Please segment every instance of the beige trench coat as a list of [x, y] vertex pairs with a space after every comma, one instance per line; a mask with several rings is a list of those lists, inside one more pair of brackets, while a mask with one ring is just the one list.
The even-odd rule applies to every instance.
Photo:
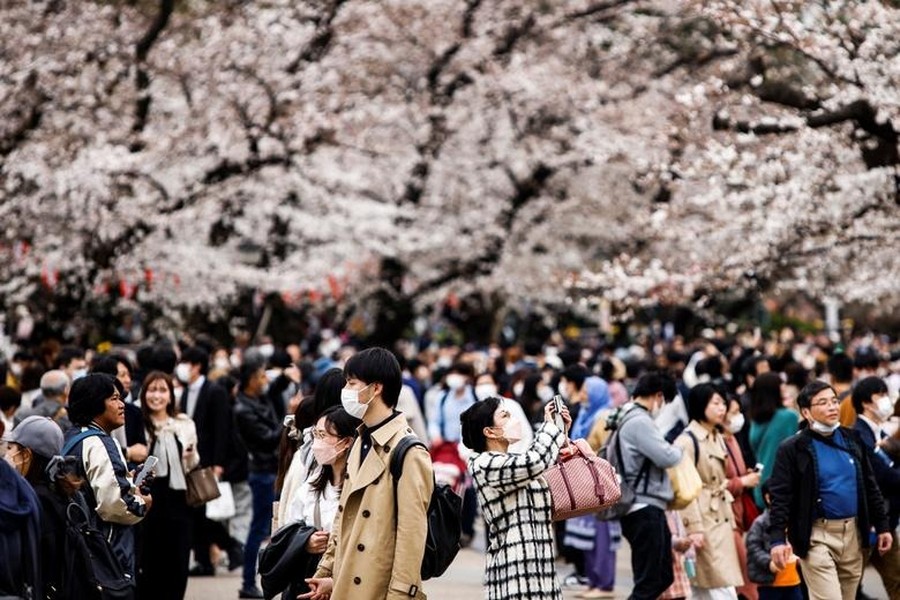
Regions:
[[698, 472], [703, 482], [703, 488], [698, 499], [680, 512], [683, 522], [688, 533], [704, 533], [705, 546], [697, 552], [696, 578], [691, 583], [700, 588], [717, 588], [743, 585], [743, 579], [733, 533], [734, 521], [731, 505], [733, 499], [727, 488], [725, 469], [727, 453], [721, 433], [713, 433], [695, 421], [691, 421], [685, 431], [675, 440], [675, 445], [681, 447], [690, 460], [694, 460], [694, 444], [687, 432], [691, 432], [696, 436], [699, 448], [699, 456], [696, 462]]
[[412, 433], [403, 415], [398, 412], [393, 418], [376, 429], [372, 435], [372, 446], [361, 466], [360, 462], [362, 437], [357, 438], [351, 449], [339, 505], [328, 547], [314, 577], [331, 577], [335, 580], [331, 598], [338, 600], [374, 600], [425, 599], [420, 572], [427, 534], [426, 513], [434, 485], [431, 459], [427, 451], [420, 446], [412, 448], [407, 453], [397, 488], [397, 511], [396, 526], [393, 481], [389, 471], [389, 455], [400, 439]]

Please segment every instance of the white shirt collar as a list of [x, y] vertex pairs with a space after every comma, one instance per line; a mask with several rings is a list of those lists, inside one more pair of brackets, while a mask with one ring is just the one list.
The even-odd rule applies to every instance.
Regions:
[[206, 380], [205, 376], [200, 375], [195, 382], [191, 383], [188, 387], [191, 392], [198, 392], [205, 382]]
[[872, 431], [875, 438], [876, 444], [881, 438], [882, 426], [876, 423], [867, 417], [863, 415], [858, 415], [859, 419], [866, 423]]

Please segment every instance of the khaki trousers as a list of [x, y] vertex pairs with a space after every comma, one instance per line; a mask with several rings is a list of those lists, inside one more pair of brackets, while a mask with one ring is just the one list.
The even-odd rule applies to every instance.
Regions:
[[835, 520], [816, 519], [813, 523], [810, 541], [810, 548], [806, 558], [801, 558], [800, 563], [803, 577], [808, 587], [810, 600], [833, 600], [837, 599], [836, 590], [840, 590], [842, 600], [854, 600], [863, 571], [864, 558], [858, 534], [856, 518]]
[[893, 542], [890, 550], [882, 556], [878, 552], [874, 547], [869, 554], [868, 564], [873, 566], [879, 574], [890, 599], [895, 600], [900, 599], [900, 543], [897, 532], [892, 532]]

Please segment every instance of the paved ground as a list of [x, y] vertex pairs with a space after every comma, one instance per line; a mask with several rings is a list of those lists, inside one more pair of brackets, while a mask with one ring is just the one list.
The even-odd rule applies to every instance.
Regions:
[[[448, 571], [439, 579], [425, 582], [424, 588], [430, 600], [477, 600], [483, 597], [481, 580], [483, 572], [484, 558], [477, 539], [474, 549], [463, 549]], [[231, 600], [237, 598], [237, 591], [240, 586], [240, 571], [228, 573], [221, 570], [215, 578], [193, 578], [189, 581], [187, 600]], [[616, 586], [617, 598], [627, 598], [631, 587], [630, 550], [626, 542], [617, 555], [617, 582]], [[865, 591], [871, 596], [880, 600], [887, 600], [887, 596], [876, 573], [869, 569], [864, 580]], [[565, 596], [567, 600], [576, 598], [576, 593], [582, 588], [570, 588], [565, 590]], [[560, 563], [559, 572], [561, 576], [571, 573], [571, 567]]]

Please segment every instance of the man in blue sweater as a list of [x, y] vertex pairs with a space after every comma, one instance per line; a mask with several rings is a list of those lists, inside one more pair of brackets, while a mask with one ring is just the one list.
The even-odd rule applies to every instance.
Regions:
[[772, 540], [771, 558], [776, 568], [783, 569], [793, 553], [798, 555], [811, 600], [834, 600], [838, 588], [844, 600], [854, 600], [863, 570], [863, 552], [871, 545], [870, 534], [877, 533], [877, 550], [882, 555], [891, 547], [892, 541], [884, 502], [876, 482], [872, 466], [857, 433], [839, 425], [840, 403], [834, 389], [823, 381], [809, 383], [800, 393], [796, 402], [809, 426], [779, 445], [772, 476], [769, 481], [771, 497], [769, 534]]

